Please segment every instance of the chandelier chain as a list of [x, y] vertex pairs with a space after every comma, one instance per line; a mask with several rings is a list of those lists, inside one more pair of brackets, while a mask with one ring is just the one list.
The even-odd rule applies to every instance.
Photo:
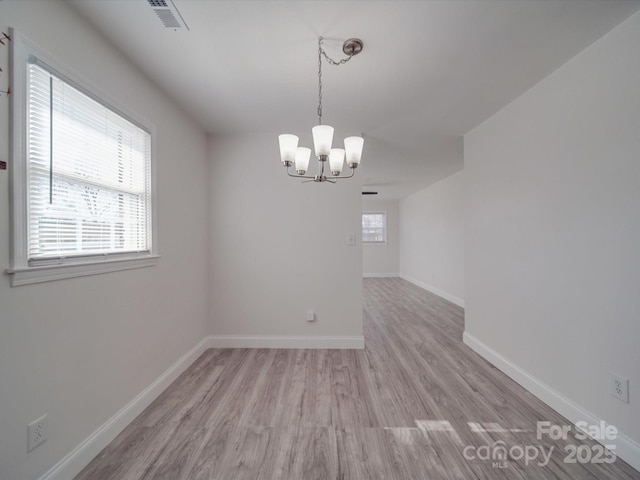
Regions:
[[330, 57], [328, 55], [322, 47], [323, 41], [323, 37], [319, 37], [318, 42], [318, 87], [319, 85], [318, 107], [317, 111], [318, 117], [318, 124], [322, 124], [322, 58], [323, 56], [330, 65], [338, 66], [347, 63], [354, 55], [350, 55], [338, 61], [334, 60]]
[[351, 60], [352, 56], [349, 56], [345, 58], [338, 61], [336, 61], [329, 57], [324, 50], [325, 49], [321, 49], [322, 54], [326, 59], [329, 64], [337, 66], [344, 64]]
[[322, 63], [322, 56], [321, 52], [323, 51], [322, 46], [322, 37], [319, 37], [318, 44], [318, 93], [319, 91], [318, 100], [318, 107], [317, 111], [318, 117], [318, 125], [322, 125]]
[[350, 55], [345, 58], [338, 61], [334, 60], [330, 57], [328, 55], [322, 47], [322, 44], [324, 39], [323, 37], [319, 37], [319, 50], [320, 52], [325, 58], [329, 64], [338, 66], [346, 63], [351, 59], [353, 55]]

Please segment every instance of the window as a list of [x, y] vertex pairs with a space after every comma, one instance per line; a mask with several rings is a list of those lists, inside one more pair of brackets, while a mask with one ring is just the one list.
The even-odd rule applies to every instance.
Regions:
[[14, 244], [11, 269], [13, 285], [144, 266], [155, 263], [154, 259], [152, 213], [152, 137], [150, 129], [122, 113], [65, 74], [14, 32], [14, 80], [16, 100], [13, 106], [14, 137], [12, 179], [14, 195]]
[[373, 213], [362, 213], [362, 243], [375, 243], [382, 244], [386, 243], [386, 212], [375, 212]]

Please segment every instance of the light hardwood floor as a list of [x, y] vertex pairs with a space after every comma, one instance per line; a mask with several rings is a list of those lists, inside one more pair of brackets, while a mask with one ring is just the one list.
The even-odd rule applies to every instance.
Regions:
[[[567, 444], [597, 447], [594, 442], [560, 441], [536, 438], [536, 421], [548, 421], [557, 426], [570, 423], [462, 344], [464, 310], [401, 279], [364, 279], [364, 316], [365, 350], [311, 350], [209, 349], [77, 476], [76, 480], [136, 479], [199, 480], [274, 479], [310, 480], [324, 479], [639, 479], [640, 474], [618, 458], [613, 464], [564, 463]], [[492, 452], [497, 442], [502, 442], [513, 455], [496, 467], [491, 460], [467, 459], [481, 447]], [[519, 447], [553, 452], [546, 466], [519, 457]]]

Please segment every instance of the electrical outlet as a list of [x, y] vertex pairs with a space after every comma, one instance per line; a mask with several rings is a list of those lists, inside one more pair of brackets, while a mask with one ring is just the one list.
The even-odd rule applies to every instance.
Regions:
[[306, 312], [306, 321], [308, 322], [312, 322], [316, 321], [316, 316], [314, 311], [312, 308], [308, 308]]
[[620, 377], [614, 374], [611, 374], [611, 395], [626, 403], [629, 403], [629, 383], [628, 379]]
[[47, 439], [48, 431], [48, 423], [47, 414], [46, 414], [36, 420], [35, 420], [28, 425], [28, 451], [31, 451], [41, 444]]

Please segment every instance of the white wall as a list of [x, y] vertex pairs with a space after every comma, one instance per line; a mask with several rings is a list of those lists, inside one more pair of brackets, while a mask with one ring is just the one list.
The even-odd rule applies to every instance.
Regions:
[[464, 307], [465, 302], [464, 277], [464, 184], [463, 170], [452, 175], [420, 191], [400, 200], [400, 235], [399, 262], [400, 276], [456, 304]]
[[[356, 246], [347, 246], [347, 235], [360, 233], [361, 211], [360, 177], [332, 184], [303, 183], [299, 180], [288, 177], [279, 160], [276, 134], [216, 137], [209, 140], [210, 168], [211, 227], [210, 270], [211, 284], [209, 294], [213, 334], [240, 337], [248, 342], [247, 337], [262, 337], [261, 346], [276, 345], [263, 337], [332, 337], [328, 344], [338, 346], [340, 339], [357, 337], [358, 343], [362, 344], [362, 250], [359, 240]], [[317, 322], [307, 323], [305, 319], [306, 308], [315, 308], [317, 316]], [[310, 344], [294, 340], [286, 345], [302, 347]], [[233, 345], [258, 345], [238, 342]]]
[[[1, 29], [6, 32], [12, 26], [100, 89], [157, 127], [157, 171], [160, 263], [154, 267], [11, 288], [7, 275], [0, 275], [0, 479], [31, 479], [40, 476], [131, 400], [206, 335], [208, 326], [206, 294], [207, 216], [207, 170], [206, 137], [197, 126], [62, 2], [42, 1], [0, 2]], [[9, 267], [9, 171], [0, 171], [0, 270]], [[48, 413], [50, 431], [48, 440], [27, 455], [27, 423]], [[9, 161], [8, 150], [9, 108], [7, 98], [0, 98], [0, 159]], [[5, 90], [8, 80], [8, 48], [0, 46], [0, 64], [5, 72], [0, 81], [0, 89]]]
[[[573, 421], [585, 415], [614, 424], [632, 440], [640, 441], [640, 188], [640, 14], [634, 15], [494, 116], [465, 136], [465, 206], [466, 340], [489, 356], [522, 381], [528, 382]], [[624, 404], [610, 395], [609, 371], [630, 378], [630, 404]], [[627, 458], [634, 457], [635, 467], [640, 469], [640, 449], [626, 441]]]
[[367, 277], [386, 276], [398, 276], [399, 234], [399, 204], [398, 200], [390, 200], [374, 199], [363, 195], [362, 204], [362, 212], [386, 212], [387, 222], [387, 240], [386, 244], [363, 244], [363, 276]]

